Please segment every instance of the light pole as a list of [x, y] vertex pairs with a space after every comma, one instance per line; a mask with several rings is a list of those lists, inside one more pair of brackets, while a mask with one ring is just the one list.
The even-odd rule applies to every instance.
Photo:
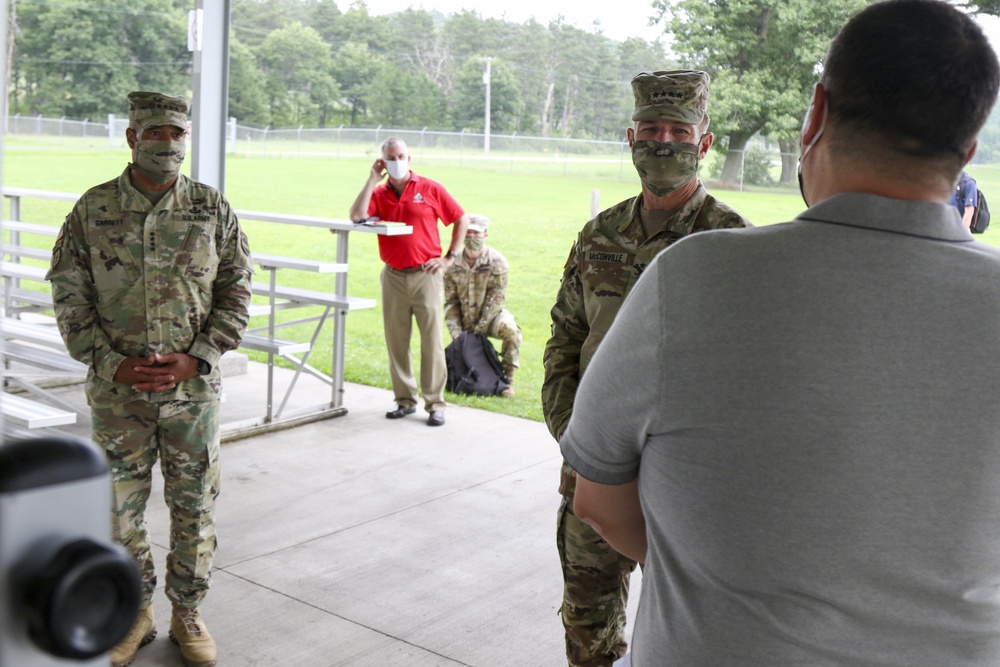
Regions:
[[486, 57], [486, 68], [482, 78], [485, 85], [485, 111], [484, 134], [484, 153], [489, 155], [490, 149], [491, 119], [491, 65], [492, 57]]

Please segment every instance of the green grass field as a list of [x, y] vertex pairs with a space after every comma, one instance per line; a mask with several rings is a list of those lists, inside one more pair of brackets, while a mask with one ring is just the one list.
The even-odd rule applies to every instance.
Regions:
[[[638, 193], [638, 180], [621, 182], [617, 165], [587, 177], [504, 173], [467, 167], [421, 166], [419, 153], [413, 156], [413, 170], [443, 183], [467, 212], [487, 215], [491, 220], [489, 244], [502, 251], [512, 265], [507, 303], [523, 330], [524, 342], [514, 399], [448, 395], [448, 401], [541, 421], [539, 393], [542, 379], [542, 351], [549, 334], [549, 310], [554, 300], [565, 259], [580, 227], [589, 219], [592, 191], [599, 191], [601, 209]], [[236, 209], [344, 219], [370, 168], [371, 160], [319, 157], [253, 157], [233, 155], [226, 162], [226, 195]], [[72, 151], [13, 137], [6, 141], [3, 166], [4, 186], [76, 193], [117, 176], [129, 161], [128, 150], [97, 147]], [[347, 381], [390, 388], [380, 309], [351, 312], [347, 319], [346, 376]], [[253, 251], [333, 261], [335, 257], [335, 238], [326, 231], [250, 221], [244, 223]], [[714, 194], [758, 225], [789, 220], [805, 208], [796, 190], [745, 192], [714, 190]], [[350, 243], [348, 291], [351, 295], [378, 299], [380, 263], [374, 235], [353, 234]], [[33, 199], [22, 201], [21, 220], [59, 225], [71, 206], [67, 203]], [[333, 277], [286, 270], [279, 272], [279, 284], [332, 292]], [[973, 166], [969, 171], [986, 193], [1000, 193], [1000, 169]], [[319, 345], [309, 362], [328, 372], [332, 361], [329, 346]], [[311, 332], [311, 324], [282, 330], [281, 337], [306, 340]], [[978, 239], [1000, 247], [1000, 222]], [[302, 311], [284, 312], [285, 319], [302, 317]], [[449, 227], [441, 233], [446, 246], [451, 233]], [[414, 344], [414, 364], [419, 364], [418, 349]], [[252, 358], [263, 360], [265, 355], [252, 354]], [[1000, 216], [1000, 194], [995, 205]]]

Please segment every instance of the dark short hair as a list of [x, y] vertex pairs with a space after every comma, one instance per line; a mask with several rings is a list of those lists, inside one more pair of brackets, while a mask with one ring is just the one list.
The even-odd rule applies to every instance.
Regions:
[[880, 144], [882, 148], [920, 158], [957, 158], [961, 164], [991, 112], [1000, 86], [1000, 64], [984, 33], [970, 17], [940, 0], [888, 0], [871, 5], [854, 16], [835, 37], [827, 54], [821, 80], [827, 92], [829, 119], [861, 142]]

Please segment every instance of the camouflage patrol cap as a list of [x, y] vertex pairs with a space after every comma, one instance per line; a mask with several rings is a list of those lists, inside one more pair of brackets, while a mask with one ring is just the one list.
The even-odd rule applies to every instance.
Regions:
[[128, 94], [129, 119], [130, 124], [142, 129], [164, 125], [171, 125], [187, 130], [189, 103], [185, 98], [170, 96], [155, 92], [135, 91]]
[[670, 70], [672, 71], [639, 72], [631, 81], [635, 99], [635, 109], [632, 115], [632, 121], [648, 120], [662, 118], [695, 125], [701, 122], [706, 116], [710, 77], [706, 72], [694, 70]]
[[469, 221], [469, 225], [467, 229], [483, 233], [487, 233], [489, 223], [489, 219], [488, 217], [476, 214], [468, 214]]

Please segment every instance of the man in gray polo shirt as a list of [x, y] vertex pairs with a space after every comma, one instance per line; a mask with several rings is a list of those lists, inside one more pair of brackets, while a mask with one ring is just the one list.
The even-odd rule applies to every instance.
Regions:
[[583, 377], [561, 450], [578, 475], [574, 510], [622, 553], [646, 564], [631, 657], [634, 667], [969, 666], [1000, 665], [1000, 413], [994, 404], [1000, 376], [1000, 250], [975, 242], [948, 199], [997, 97], [1000, 67], [987, 39], [969, 17], [937, 0], [892, 0], [872, 5], [853, 18], [833, 41], [803, 125], [801, 175], [807, 210], [791, 223], [753, 229], [711, 231], [686, 237], [666, 250], [645, 270]]

